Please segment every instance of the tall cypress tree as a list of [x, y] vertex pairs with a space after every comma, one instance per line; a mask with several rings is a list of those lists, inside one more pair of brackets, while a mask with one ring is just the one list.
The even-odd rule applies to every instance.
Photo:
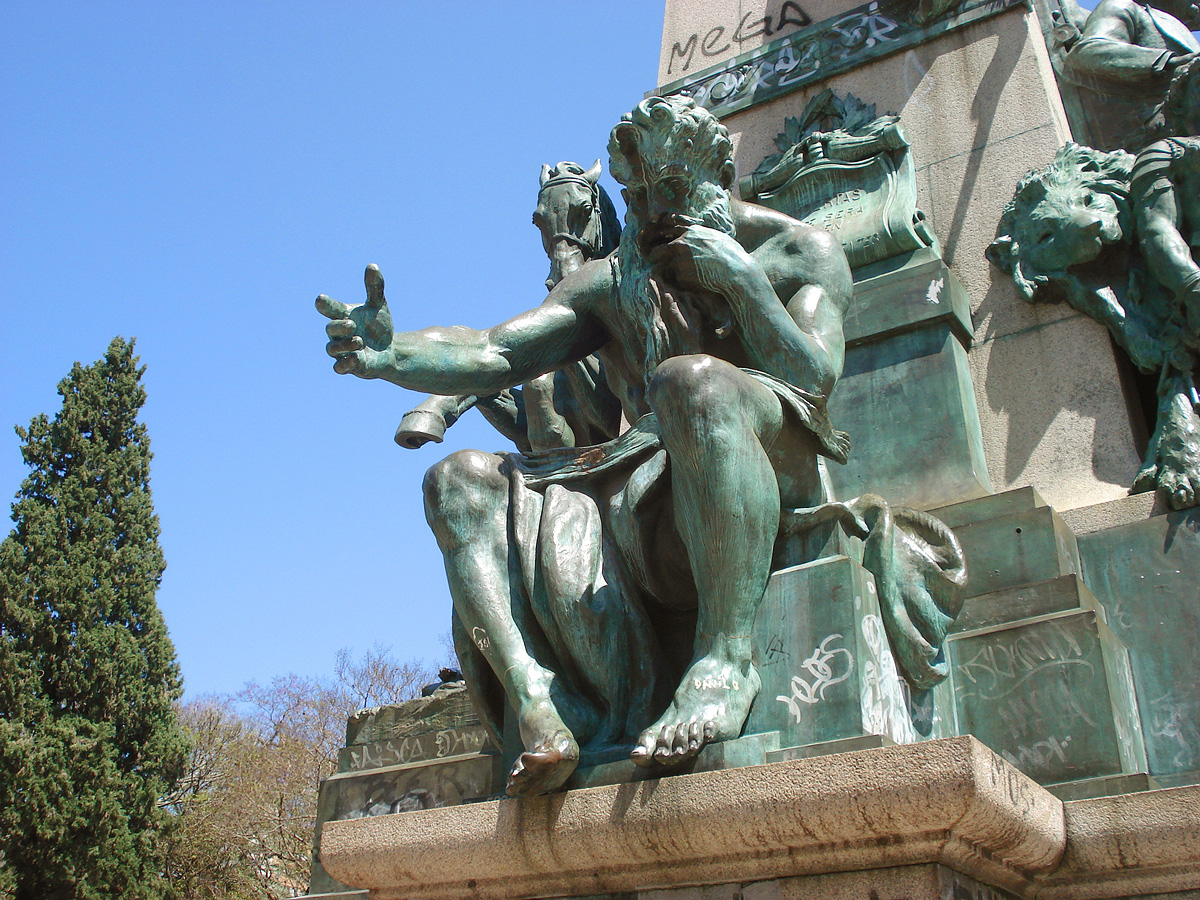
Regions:
[[136, 419], [146, 397], [132, 343], [116, 337], [101, 360], [87, 367], [77, 363], [58, 387], [63, 406], [52, 421], [42, 414], [18, 432], [29, 471], [12, 506], [13, 530], [0, 545], [0, 840], [5, 876], [19, 898], [129, 898], [147, 900], [165, 895], [158, 835], [166, 820], [158, 801], [181, 775], [187, 745], [171, 707], [182, 691], [174, 650], [154, 597], [165, 567], [149, 484], [150, 449], [146, 427]]

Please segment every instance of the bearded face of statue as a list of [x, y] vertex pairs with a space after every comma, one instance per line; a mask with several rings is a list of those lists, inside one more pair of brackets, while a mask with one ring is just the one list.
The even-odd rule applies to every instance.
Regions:
[[728, 191], [735, 175], [731, 156], [732, 146], [726, 130], [712, 114], [684, 97], [652, 97], [642, 102], [614, 128], [609, 142], [610, 170], [615, 178], [625, 186], [624, 194], [629, 211], [627, 226], [651, 226], [670, 218], [709, 225], [731, 234], [733, 222], [728, 214], [729, 198]]
[[648, 380], [658, 362], [680, 352], [695, 352], [688, 338], [673, 319], [663, 320], [664, 286], [654, 277], [648, 254], [660, 242], [678, 234], [679, 226], [702, 225], [733, 235], [734, 229], [729, 190], [735, 176], [728, 133], [715, 117], [686, 97], [652, 98], [643, 101], [614, 128], [609, 143], [610, 171], [622, 185], [627, 208], [626, 222], [618, 252], [621, 272], [621, 297], [616, 324], [625, 346], [638, 349], [640, 375]]

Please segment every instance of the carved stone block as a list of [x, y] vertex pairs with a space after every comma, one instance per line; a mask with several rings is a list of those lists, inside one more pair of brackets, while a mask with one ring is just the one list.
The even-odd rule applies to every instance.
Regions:
[[1064, 575], [1080, 572], [1079, 554], [1075, 538], [1060, 516], [1049, 507], [1038, 507], [1006, 515], [965, 524], [953, 528], [961, 544], [967, 561], [968, 581], [964, 594], [969, 597], [1020, 586]]
[[496, 757], [492, 754], [475, 754], [448, 760], [377, 768], [359, 772], [338, 773], [323, 782], [320, 795], [318, 817], [321, 821], [349, 819], [457, 805], [465, 801], [490, 796], [497, 792], [494, 786]]
[[990, 492], [990, 488], [967, 355], [953, 327], [943, 320], [935, 323], [848, 348], [843, 375], [828, 403], [835, 422], [852, 436], [852, 452], [847, 466], [829, 465], [829, 474], [837, 497], [854, 497], [866, 492], [878, 493], [892, 503], [921, 508]]
[[1200, 661], [1197, 644], [1200, 629], [1200, 509], [1159, 516], [1079, 537], [1079, 545], [1086, 581], [1106, 608], [1108, 624], [1129, 649], [1151, 773], [1163, 786], [1200, 783]]

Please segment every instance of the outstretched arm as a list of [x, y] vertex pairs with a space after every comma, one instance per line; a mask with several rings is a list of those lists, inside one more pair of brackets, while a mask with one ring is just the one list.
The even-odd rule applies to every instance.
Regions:
[[541, 306], [484, 331], [462, 327], [432, 328], [417, 332], [394, 332], [378, 268], [372, 265], [366, 270], [367, 303], [351, 307], [322, 295], [316, 299], [317, 309], [329, 319], [327, 352], [335, 358], [334, 371], [366, 378], [381, 378], [410, 389], [432, 393], [489, 395], [586, 356], [603, 344], [604, 332], [587, 311], [595, 295], [603, 290], [607, 267], [585, 267], [562, 281]]

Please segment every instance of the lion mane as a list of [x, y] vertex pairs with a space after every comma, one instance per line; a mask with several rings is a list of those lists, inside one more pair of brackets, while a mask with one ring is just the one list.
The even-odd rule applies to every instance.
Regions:
[[1049, 224], [1060, 231], [1070, 226], [1071, 211], [1060, 198], [1072, 190], [1082, 189], [1109, 195], [1116, 205], [1123, 235], [1129, 236], [1129, 183], [1134, 157], [1123, 151], [1105, 152], [1071, 142], [1061, 147], [1048, 167], [1029, 172], [1019, 183], [1014, 196], [1003, 212], [995, 239], [986, 252], [987, 258], [1002, 271], [1011, 276], [1023, 296], [1030, 301], [1073, 299], [1088, 289], [1066, 268], [1043, 270], [1033, 260], [1030, 231], [1036, 223]]

